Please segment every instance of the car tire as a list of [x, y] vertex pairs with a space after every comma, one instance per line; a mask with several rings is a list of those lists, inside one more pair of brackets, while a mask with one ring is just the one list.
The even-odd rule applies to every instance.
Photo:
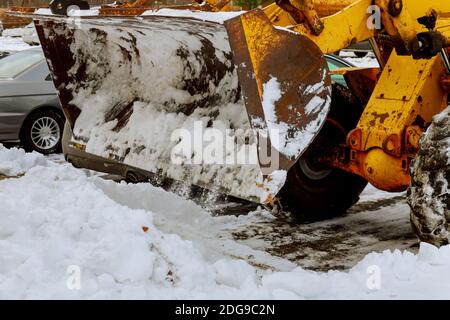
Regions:
[[50, 109], [41, 109], [31, 114], [24, 122], [21, 134], [21, 141], [26, 152], [36, 151], [45, 155], [54, 153], [58, 153], [62, 151], [62, 138], [64, 127], [64, 123], [65, 121], [63, 115], [58, 111]]
[[347, 210], [359, 200], [359, 196], [368, 183], [365, 179], [357, 175], [335, 168], [328, 167], [315, 161], [323, 146], [328, 145], [332, 146], [344, 143], [348, 132], [355, 127], [364, 107], [351, 93], [350, 89], [334, 83], [332, 95], [331, 109], [327, 121], [314, 141], [308, 149], [295, 165], [289, 171], [286, 182], [279, 196], [280, 203], [284, 211], [288, 211], [296, 218], [298, 222], [317, 221], [334, 217], [344, 214]]

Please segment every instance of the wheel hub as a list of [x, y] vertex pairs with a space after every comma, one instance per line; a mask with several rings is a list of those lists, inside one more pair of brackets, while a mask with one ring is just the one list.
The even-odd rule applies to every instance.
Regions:
[[312, 180], [320, 180], [326, 178], [332, 171], [332, 169], [324, 166], [319, 166], [312, 163], [306, 159], [300, 159], [298, 163], [299, 166], [301, 170], [305, 176]]
[[43, 117], [38, 119], [32, 124], [31, 131], [31, 139], [34, 144], [41, 149], [46, 150], [50, 149], [56, 146], [60, 139], [60, 130], [58, 124], [56, 120], [50, 117]]

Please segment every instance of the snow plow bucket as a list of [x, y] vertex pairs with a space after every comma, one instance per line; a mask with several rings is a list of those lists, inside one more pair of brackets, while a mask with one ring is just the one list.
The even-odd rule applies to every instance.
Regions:
[[[314, 42], [305, 37], [290, 31], [274, 28], [269, 19], [262, 10], [256, 9], [224, 22], [227, 29], [235, 63], [238, 67], [238, 74], [248, 115], [253, 128], [260, 128], [260, 123], [264, 129], [268, 129], [269, 137], [267, 145], [271, 147], [274, 153], [279, 153], [280, 168], [287, 171], [298, 159], [307, 148], [320, 129], [328, 112], [331, 93], [331, 80], [327, 78], [328, 70], [323, 54]], [[261, 166], [265, 165], [260, 161]]]
[[[146, 12], [139, 16], [97, 16], [67, 17], [36, 14], [32, 16], [64, 110], [73, 130], [72, 145], [88, 153], [115, 161], [167, 178], [185, 182], [251, 201], [263, 203], [271, 202], [284, 184], [288, 170], [307, 148], [324, 123], [330, 106], [331, 84], [325, 59], [319, 49], [307, 38], [289, 31], [275, 29], [261, 11], [253, 11], [243, 15], [236, 13], [207, 13], [164, 9], [156, 12]], [[230, 17], [235, 19], [224, 23]]]

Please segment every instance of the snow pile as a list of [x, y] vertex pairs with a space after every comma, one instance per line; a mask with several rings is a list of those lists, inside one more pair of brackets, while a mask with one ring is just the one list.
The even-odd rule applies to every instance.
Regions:
[[[7, 39], [17, 38], [18, 44], [20, 40], [29, 45], [35, 45], [40, 43], [39, 40], [36, 30], [33, 23], [21, 28], [15, 28], [7, 29], [3, 31], [2, 36], [6, 38]], [[19, 50], [23, 47], [19, 45], [18, 48], [14, 48], [10, 51], [17, 51]], [[27, 48], [24, 44], [23, 46], [26, 49]], [[3, 39], [1, 42], [4, 43]]]
[[[86, 177], [84, 173], [66, 164], [54, 166], [34, 166], [21, 178], [0, 180], [0, 201], [2, 208], [0, 215], [0, 298], [148, 298], [171, 299], [193, 298], [216, 299], [260, 299], [403, 298], [450, 298], [450, 247], [437, 248], [423, 244], [418, 255], [396, 251], [370, 254], [348, 272], [317, 273], [297, 268], [283, 271], [258, 269], [242, 259], [231, 258], [237, 253], [222, 253], [219, 248], [207, 247], [210, 228], [204, 221], [208, 221], [243, 218], [221, 217], [213, 218], [190, 202], [170, 194], [171, 201], [159, 201], [164, 191], [148, 186], [117, 184], [94, 177]], [[200, 240], [204, 236], [205, 247], [200, 248], [197, 243], [182, 239], [178, 234], [183, 234], [185, 223], [178, 225], [176, 221], [164, 222], [172, 225], [172, 232], [161, 232], [162, 221], [155, 221], [155, 212], [123, 205], [115, 201], [112, 194], [131, 201], [136, 190], [145, 186], [147, 192], [153, 190], [145, 200], [167, 213], [166, 218], [191, 219], [191, 224], [186, 227], [195, 227], [198, 218], [197, 234]], [[4, 159], [8, 151], [1, 148], [0, 159]], [[24, 158], [34, 158], [33, 154], [26, 154]]]
[[34, 45], [39, 45], [39, 39], [35, 28], [33, 23], [31, 23], [25, 27], [5, 29], [1, 34], [0, 41], [0, 52], [12, 52], [21, 51], [29, 48]]
[[[202, 259], [189, 242], [183, 241], [175, 235], [164, 235], [152, 225], [152, 213], [141, 210], [132, 210], [118, 205], [111, 200], [78, 170], [65, 165], [54, 168], [36, 167], [20, 180], [2, 181], [0, 196], [2, 207], [0, 234], [0, 298], [73, 298], [77, 297], [106, 298], [110, 297], [123, 298], [141, 297], [166, 298], [178, 295], [187, 296], [186, 292], [196, 287], [206, 287], [210, 284], [213, 267], [202, 263]], [[81, 290], [70, 290], [70, 284], [76, 285], [76, 281], [70, 283], [70, 271], [81, 267]]]
[[7, 149], [0, 143], [0, 176], [15, 176], [23, 174], [33, 167], [40, 165], [45, 166], [51, 165], [45, 158], [42, 154], [36, 152], [30, 153], [25, 153], [24, 149], [13, 148]]
[[0, 52], [12, 52], [24, 50], [30, 48], [29, 44], [24, 42], [23, 39], [14, 37], [5, 36], [1, 36], [0, 39]]
[[450, 150], [450, 106], [434, 117], [432, 123], [420, 140], [420, 146], [418, 154], [411, 165], [412, 181], [409, 193], [408, 201], [412, 210], [411, 221], [420, 235], [422, 239], [439, 245], [450, 243], [449, 181], [450, 167], [450, 160], [449, 156]]
[[15, 28], [7, 29], [3, 31], [2, 36], [6, 37], [10, 37], [17, 38], [22, 37], [25, 35], [30, 35], [34, 32], [36, 32], [36, 31], [33, 24], [30, 24], [25, 27], [19, 28]]

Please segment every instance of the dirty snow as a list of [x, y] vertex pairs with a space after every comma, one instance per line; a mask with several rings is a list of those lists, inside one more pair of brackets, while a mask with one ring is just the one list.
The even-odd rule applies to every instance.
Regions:
[[261, 192], [260, 199], [260, 203], [265, 203], [268, 199], [272, 199], [279, 191], [284, 185], [286, 181], [287, 175], [287, 171], [283, 170], [275, 170], [265, 179], [263, 192]]
[[413, 161], [411, 170], [415, 173], [411, 184], [409, 202], [412, 209], [411, 222], [420, 233], [422, 238], [436, 244], [448, 244], [450, 241], [450, 217], [448, 208], [449, 172], [450, 130], [449, 132], [450, 114], [450, 106], [434, 117], [432, 123], [425, 134], [421, 139], [420, 149], [417, 156]]
[[[219, 235], [227, 228], [248, 224], [265, 213], [258, 211], [242, 217], [214, 217], [190, 201], [146, 184], [131, 185], [103, 180], [97, 177], [87, 177], [84, 172], [63, 164], [28, 166], [36, 157], [32, 154], [22, 155], [24, 165], [18, 165], [18, 170], [26, 174], [20, 178], [0, 180], [0, 202], [2, 206], [0, 217], [0, 297], [4, 298], [97, 299], [101, 298], [198, 299], [338, 299], [359, 298], [363, 299], [450, 298], [450, 246], [438, 248], [423, 243], [418, 254], [396, 251], [370, 254], [348, 271], [313, 272], [305, 270], [288, 261], [274, 257]], [[4, 159], [9, 152], [3, 147], [0, 151], [0, 159]], [[257, 261], [247, 262], [250, 255]], [[73, 276], [80, 274], [80, 282]], [[257, 265], [271, 266], [262, 268]]]

